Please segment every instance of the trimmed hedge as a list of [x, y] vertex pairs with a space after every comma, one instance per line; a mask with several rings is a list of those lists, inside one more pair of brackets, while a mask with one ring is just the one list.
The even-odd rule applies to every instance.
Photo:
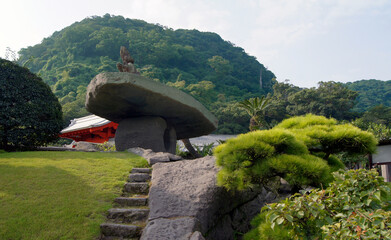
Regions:
[[63, 126], [61, 106], [48, 85], [43, 82], [41, 78], [32, 73], [26, 68], [22, 67], [4, 59], [0, 59], [0, 149], [10, 150], [25, 149], [30, 149], [44, 145], [58, 138], [58, 135]]

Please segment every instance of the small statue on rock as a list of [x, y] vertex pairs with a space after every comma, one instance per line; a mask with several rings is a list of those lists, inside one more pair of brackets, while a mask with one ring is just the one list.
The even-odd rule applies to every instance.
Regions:
[[120, 51], [120, 55], [123, 63], [117, 63], [117, 67], [120, 72], [127, 72], [132, 73], [139, 74], [136, 69], [134, 65], [134, 60], [131, 56], [128, 50], [123, 46], [121, 46]]

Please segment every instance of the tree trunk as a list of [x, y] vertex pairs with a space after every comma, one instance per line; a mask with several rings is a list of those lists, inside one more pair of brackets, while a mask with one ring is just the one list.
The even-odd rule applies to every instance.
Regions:
[[186, 148], [189, 152], [194, 158], [200, 158], [201, 156], [193, 147], [190, 142], [189, 139], [181, 139], [181, 140]]
[[3, 134], [0, 145], [0, 149], [4, 149], [6, 152], [8, 149], [8, 139], [7, 135], [8, 133], [6, 127], [7, 126], [3, 126]]

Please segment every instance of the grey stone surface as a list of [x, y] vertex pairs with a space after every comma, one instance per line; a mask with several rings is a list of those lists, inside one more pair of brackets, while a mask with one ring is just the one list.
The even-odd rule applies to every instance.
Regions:
[[170, 160], [169, 156], [168, 156], [164, 154], [156, 154], [156, 155], [146, 158], [148, 162], [151, 166], [155, 164], [155, 163], [162, 162], [169, 162]]
[[135, 147], [133, 148], [129, 148], [127, 151], [143, 157], [143, 155], [147, 152], [152, 152], [152, 150], [150, 149], [144, 149], [140, 147]]
[[152, 165], [159, 162], [165, 162], [182, 160], [182, 157], [178, 156], [168, 152], [154, 152], [150, 149], [145, 149], [138, 147], [134, 148], [131, 148], [126, 151], [128, 151], [136, 154], [146, 159], [150, 165]]
[[185, 216], [195, 218], [200, 225], [200, 232], [207, 239], [234, 239], [234, 232], [238, 231], [245, 232], [250, 229], [250, 222], [265, 204], [265, 202], [272, 202], [276, 199], [276, 195], [261, 188], [256, 188], [241, 192], [229, 193], [224, 188], [216, 186], [216, 175], [219, 170], [215, 166], [215, 161], [214, 157], [205, 157], [199, 159], [165, 163], [156, 163], [153, 167], [151, 187], [149, 194], [149, 203], [150, 209], [149, 222], [164, 218], [166, 222], [172, 219], [181, 218]]
[[98, 74], [90, 83], [87, 88], [86, 107], [88, 111], [97, 115], [118, 123], [125, 119], [144, 116], [158, 116], [164, 118], [170, 126], [174, 128], [178, 139], [190, 138], [205, 135], [210, 133], [216, 129], [218, 121], [202, 104], [189, 95], [175, 88], [160, 83], [139, 75], [125, 72], [111, 72]]
[[140, 240], [152, 240], [156, 239], [163, 240], [189, 240], [194, 231], [199, 231], [200, 227], [199, 223], [197, 219], [193, 217], [177, 217], [179, 218], [170, 219], [160, 218], [149, 221], [147, 225], [144, 229], [141, 236]]
[[176, 139], [175, 130], [169, 128], [167, 122], [163, 118], [157, 117], [137, 117], [133, 118], [130, 118], [120, 121], [118, 127], [116, 131], [115, 140], [116, 149], [119, 151], [123, 151], [130, 148], [139, 147], [147, 148], [151, 149], [156, 152], [168, 152], [175, 153]]
[[146, 221], [148, 216], [149, 210], [150, 209], [132, 209], [112, 208], [114, 209], [109, 209], [108, 212], [107, 218], [117, 223], [131, 223], [135, 224], [135, 222], [139, 222]]
[[114, 202], [116, 206], [126, 207], [137, 206], [147, 206], [148, 202], [148, 198], [144, 197], [131, 197], [133, 198], [127, 197], [119, 197], [115, 199]]
[[235, 233], [232, 222], [231, 218], [228, 214], [223, 216], [222, 217], [216, 224], [207, 234], [207, 239], [220, 240], [232, 240], [237, 239], [234, 235]]
[[80, 141], [81, 142], [76, 142], [76, 144], [75, 149], [79, 151], [83, 151], [92, 152], [99, 151], [97, 144], [95, 143]]
[[139, 237], [142, 229], [140, 227], [132, 225], [126, 225], [110, 223], [104, 223], [100, 225], [101, 231], [104, 236], [114, 236], [132, 238]]
[[232, 211], [231, 216], [232, 225], [235, 226], [235, 230], [238, 232], [242, 232], [243, 233], [248, 231], [250, 226], [248, 220], [254, 218], [256, 215], [260, 213], [260, 209], [266, 204], [264, 203], [270, 203], [276, 200], [276, 195], [273, 193], [264, 189], [263, 188], [261, 193], [256, 196], [253, 200], [248, 202], [237, 208]]
[[151, 176], [149, 174], [145, 173], [131, 173], [128, 177], [128, 182], [146, 182], [150, 180], [151, 178]]
[[131, 194], [148, 194], [149, 188], [149, 184], [147, 183], [125, 183], [124, 188], [124, 192]]
[[152, 169], [150, 168], [133, 168], [131, 171], [131, 173], [146, 173], [150, 174], [152, 171]]
[[199, 231], [194, 232], [191, 236], [190, 239], [191, 240], [205, 240], [205, 239]]

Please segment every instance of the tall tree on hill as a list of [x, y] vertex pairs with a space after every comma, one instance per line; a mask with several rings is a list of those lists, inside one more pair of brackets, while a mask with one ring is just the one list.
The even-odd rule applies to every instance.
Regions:
[[250, 131], [253, 131], [258, 130], [262, 128], [269, 128], [268, 124], [267, 123], [264, 118], [264, 112], [265, 110], [269, 105], [270, 98], [265, 98], [265, 95], [260, 98], [258, 97], [244, 100], [239, 103], [239, 107], [245, 110], [250, 116], [251, 117], [249, 127]]

